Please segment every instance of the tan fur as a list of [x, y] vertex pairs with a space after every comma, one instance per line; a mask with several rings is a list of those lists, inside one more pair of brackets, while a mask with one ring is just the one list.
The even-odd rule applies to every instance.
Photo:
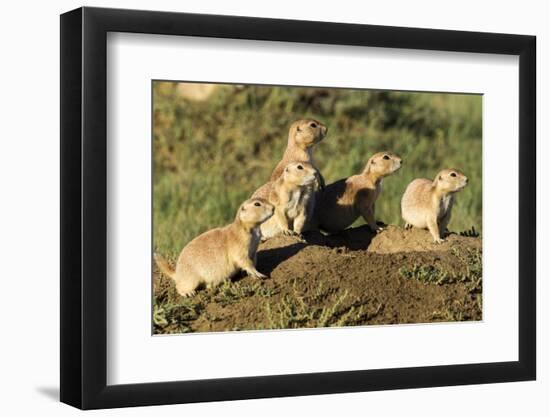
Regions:
[[339, 232], [350, 226], [359, 216], [363, 217], [372, 231], [378, 232], [382, 229], [375, 222], [375, 203], [381, 191], [381, 185], [382, 179], [398, 170], [401, 166], [402, 158], [390, 152], [380, 152], [372, 156], [368, 161], [362, 173], [338, 181], [327, 186], [322, 192], [316, 206], [315, 215], [319, 228], [331, 233]]
[[427, 228], [430, 232], [435, 243], [440, 243], [444, 240], [442, 235], [446, 233], [448, 224], [450, 220], [452, 207], [454, 202], [454, 194], [466, 186], [468, 179], [463, 173], [455, 169], [446, 169], [439, 172], [434, 180], [424, 179], [415, 179], [408, 185], [402, 198], [401, 205], [402, 216], [406, 223], [405, 227], [408, 228], [412, 226], [419, 228]]
[[259, 226], [274, 214], [274, 207], [264, 199], [254, 198], [246, 201], [239, 207], [234, 222], [224, 227], [213, 229], [202, 234], [195, 238], [184, 247], [179, 256], [175, 270], [172, 270], [166, 261], [162, 256], [155, 254], [155, 260], [160, 270], [175, 281], [177, 292], [184, 297], [194, 295], [197, 288], [200, 284], [215, 285], [231, 277], [240, 270], [244, 270], [248, 275], [258, 278], [267, 278], [256, 269], [256, 254], [260, 239]]
[[251, 198], [262, 198], [268, 200], [275, 181], [269, 181], [269, 182], [263, 185], [259, 188], [252, 194]]
[[[313, 146], [325, 138], [328, 130], [326, 126], [314, 119], [303, 119], [297, 121], [292, 124], [289, 130], [287, 147], [281, 160], [271, 174], [270, 181], [274, 181], [281, 176], [286, 166], [291, 162], [297, 161], [302, 162], [308, 162], [316, 168], [312, 154]], [[322, 176], [320, 180], [322, 183]]]
[[327, 127], [318, 121], [313, 119], [302, 119], [293, 123], [289, 129], [287, 146], [282, 158], [273, 171], [270, 178], [270, 185], [265, 185], [263, 190], [257, 195], [269, 196], [273, 184], [283, 173], [286, 166], [292, 162], [306, 162], [312, 165], [316, 170], [316, 179], [309, 187], [308, 193], [312, 195], [306, 208], [308, 222], [301, 228], [303, 232], [312, 228], [312, 222], [315, 199], [315, 193], [324, 188], [325, 182], [320, 172], [315, 165], [313, 154], [313, 147], [318, 143], [324, 139], [328, 131]]
[[285, 167], [282, 175], [274, 181], [271, 181], [258, 189], [253, 195], [253, 197], [267, 197], [268, 201], [275, 207], [275, 215], [260, 226], [263, 241], [282, 233], [288, 235], [300, 235], [304, 229], [307, 219], [311, 214], [310, 207], [313, 207], [314, 203], [313, 199], [315, 194], [311, 185], [316, 179], [317, 171], [311, 164], [304, 162], [291, 162]]

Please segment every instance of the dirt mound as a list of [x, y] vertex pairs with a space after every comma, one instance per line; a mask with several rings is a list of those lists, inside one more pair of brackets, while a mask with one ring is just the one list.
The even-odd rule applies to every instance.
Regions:
[[[442, 244], [434, 244], [428, 231], [419, 229], [406, 230], [396, 226], [388, 225], [378, 234], [372, 232], [367, 225], [348, 229], [340, 233], [328, 236], [318, 232], [311, 232], [305, 237], [306, 243], [313, 245], [345, 248], [356, 251], [361, 250], [375, 253], [386, 254], [404, 252], [445, 252], [450, 250], [454, 247], [468, 249], [476, 249], [481, 250], [481, 240], [456, 234], [450, 234]], [[293, 246], [297, 241], [296, 237], [278, 236], [262, 244], [259, 250]]]
[[433, 244], [429, 232], [421, 230], [405, 230], [391, 225], [378, 234], [374, 234], [365, 226], [347, 230], [337, 235], [328, 236], [318, 233], [310, 233], [303, 242], [294, 237], [277, 237], [262, 244], [258, 253], [258, 270], [271, 276], [266, 281], [260, 281], [245, 277], [237, 277], [234, 281], [216, 288], [200, 291], [196, 297], [184, 299], [177, 295], [170, 280], [155, 273], [154, 281], [156, 304], [154, 315], [155, 333], [167, 333], [189, 331], [214, 331], [406, 323], [414, 323], [481, 319], [482, 247], [480, 238], [451, 234], [442, 245]]

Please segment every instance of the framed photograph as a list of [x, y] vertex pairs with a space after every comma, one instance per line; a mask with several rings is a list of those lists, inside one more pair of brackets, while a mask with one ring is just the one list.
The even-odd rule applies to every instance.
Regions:
[[530, 36], [272, 19], [94, 8], [84, 7], [61, 15], [61, 401], [83, 409], [103, 408], [534, 380], [536, 375], [535, 37]]

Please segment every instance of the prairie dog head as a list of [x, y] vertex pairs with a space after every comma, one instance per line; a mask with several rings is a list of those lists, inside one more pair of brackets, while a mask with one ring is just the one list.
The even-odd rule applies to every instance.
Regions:
[[293, 144], [303, 149], [310, 147], [321, 141], [326, 135], [328, 130], [326, 126], [314, 119], [304, 119], [296, 121], [292, 124], [289, 130], [289, 144]]
[[402, 158], [395, 154], [391, 152], [378, 152], [371, 157], [368, 161], [364, 172], [368, 174], [374, 175], [378, 178], [381, 178], [390, 175], [399, 169], [400, 169], [402, 162]]
[[468, 182], [468, 178], [460, 171], [456, 169], [444, 169], [438, 173], [434, 181], [434, 184], [439, 191], [446, 193], [453, 193], [459, 191], [465, 187]]
[[304, 162], [291, 162], [285, 166], [283, 174], [283, 181], [289, 184], [302, 186], [312, 184], [316, 180], [318, 175], [317, 171], [310, 163]]
[[262, 198], [252, 198], [242, 203], [237, 214], [237, 218], [241, 223], [249, 225], [253, 227], [259, 226], [262, 223], [269, 219], [274, 214], [274, 206]]

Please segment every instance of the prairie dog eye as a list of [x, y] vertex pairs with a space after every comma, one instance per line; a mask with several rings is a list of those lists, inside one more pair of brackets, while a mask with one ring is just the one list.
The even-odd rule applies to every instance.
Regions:
[[318, 125], [314, 122], [312, 122], [311, 124], [310, 122], [310, 127], [313, 128], [317, 128]]
[[298, 165], [297, 168], [299, 170], [303, 170], [303, 166], [302, 165]]
[[260, 207], [261, 205], [261, 203], [260, 202], [256, 202], [253, 204], [257, 207]]
[[456, 173], [453, 172], [449, 175], [452, 177], [456, 177], [457, 176]]

